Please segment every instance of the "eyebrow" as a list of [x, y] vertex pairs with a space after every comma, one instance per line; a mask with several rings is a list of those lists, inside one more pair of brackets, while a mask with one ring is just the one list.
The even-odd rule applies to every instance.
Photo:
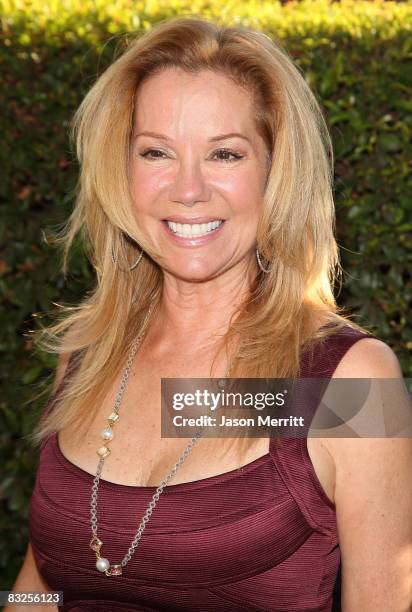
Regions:
[[[249, 142], [251, 142], [248, 137], [240, 133], [234, 132], [226, 134], [221, 134], [213, 137], [209, 139], [209, 142], [214, 142], [236, 137], [241, 138]], [[144, 135], [169, 141], [173, 139], [167, 136], [157, 133], [150, 131], [143, 131], [136, 134], [134, 138]]]

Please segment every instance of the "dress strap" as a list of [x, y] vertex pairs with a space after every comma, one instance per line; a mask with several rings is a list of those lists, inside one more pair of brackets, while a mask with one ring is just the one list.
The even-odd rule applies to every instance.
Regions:
[[[299, 438], [270, 438], [270, 454], [281, 476], [309, 524], [315, 529], [329, 532], [335, 539], [336, 535], [336, 528], [335, 505], [326, 495], [316, 473], [307, 449], [307, 437], [303, 436]], [[321, 378], [326, 380], [331, 378], [341, 360], [348, 350], [358, 341], [364, 338], [376, 337], [368, 333], [346, 326], [327, 338], [315, 353], [315, 357], [310, 364], [305, 355], [302, 355], [301, 378]], [[309, 416], [313, 410], [312, 419], [315, 413], [319, 400], [318, 393], [323, 387], [318, 384], [318, 388], [311, 398]], [[305, 408], [306, 414], [309, 409]]]
[[376, 338], [368, 332], [364, 332], [347, 325], [325, 338], [315, 350], [314, 355], [314, 359], [310, 360], [308, 352], [304, 352], [301, 357], [301, 378], [331, 378], [341, 360], [348, 350], [359, 340], [365, 338]]
[[[320, 402], [339, 363], [350, 348], [358, 341], [365, 338], [375, 337], [370, 334], [356, 329], [348, 325], [328, 336], [320, 342], [319, 347], [315, 348], [312, 355], [306, 350], [301, 356], [301, 372], [298, 379], [314, 379], [301, 384], [297, 384], [296, 391], [291, 408], [291, 414], [304, 417], [307, 424], [312, 421]], [[280, 438], [272, 437], [270, 445], [271, 450]]]

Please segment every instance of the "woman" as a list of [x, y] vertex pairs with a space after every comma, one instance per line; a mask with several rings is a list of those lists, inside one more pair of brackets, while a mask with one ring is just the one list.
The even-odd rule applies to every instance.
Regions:
[[76, 113], [74, 127], [81, 170], [77, 203], [63, 236], [66, 257], [74, 236], [81, 231], [97, 276], [96, 289], [52, 327], [41, 331], [41, 345], [60, 354], [54, 395], [33, 438], [43, 444], [30, 510], [30, 540], [27, 557], [13, 590], [63, 590], [65, 610], [330, 610], [340, 557], [342, 562], [342, 604], [345, 612], [363, 610], [408, 611], [411, 601], [411, 440], [307, 438], [283, 440], [279, 446], [266, 437], [231, 440], [198, 439], [194, 441], [160, 438], [160, 378], [247, 377], [402, 377], [393, 350], [344, 316], [335, 303], [331, 287], [338, 263], [331, 181], [332, 148], [321, 112], [307, 84], [284, 50], [263, 34], [240, 28], [220, 27], [205, 20], [185, 17], [164, 22], [135, 42], [100, 77]]

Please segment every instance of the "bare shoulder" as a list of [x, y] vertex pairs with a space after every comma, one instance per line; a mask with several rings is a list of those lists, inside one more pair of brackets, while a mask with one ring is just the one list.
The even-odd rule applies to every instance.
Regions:
[[401, 378], [402, 374], [398, 358], [392, 349], [385, 343], [379, 339], [366, 337], [361, 339], [354, 343], [346, 353], [338, 365], [332, 377], [333, 378]]
[[[336, 379], [342, 378], [401, 379], [402, 373], [399, 361], [393, 350], [385, 343], [379, 339], [366, 337], [355, 342], [345, 354], [339, 363], [332, 377]], [[379, 438], [324, 438], [324, 443], [335, 463], [347, 456], [348, 461], [356, 456], [352, 453], [355, 448], [372, 449], [377, 445], [381, 447], [385, 446], [384, 439]], [[390, 445], [390, 440], [385, 443]]]

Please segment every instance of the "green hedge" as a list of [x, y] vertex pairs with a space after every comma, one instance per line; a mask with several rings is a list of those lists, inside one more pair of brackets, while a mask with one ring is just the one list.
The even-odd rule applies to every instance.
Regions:
[[63, 222], [70, 212], [78, 167], [68, 144], [67, 129], [72, 113], [99, 73], [120, 53], [130, 38], [143, 32], [158, 21], [182, 13], [199, 13], [226, 23], [239, 23], [271, 33], [287, 41], [287, 48], [305, 74], [325, 110], [334, 143], [336, 160], [335, 193], [337, 208], [337, 233], [346, 278], [337, 300], [358, 315], [357, 319], [391, 346], [398, 355], [405, 377], [412, 377], [411, 268], [412, 225], [411, 221], [412, 153], [412, 2], [306, 2], [282, 4], [274, 1], [143, 1], [121, 0], [111, 3], [100, 0], [77, 0], [62, 3], [50, 0], [0, 1], [2, 37], [0, 42], [1, 98], [0, 191], [2, 211], [0, 231], [1, 373], [5, 383], [0, 403], [0, 458], [3, 469], [0, 485], [0, 563], [3, 590], [10, 587], [21, 564], [27, 541], [28, 502], [34, 481], [37, 457], [22, 437], [29, 432], [44, 401], [26, 402], [51, 375], [56, 359], [42, 353], [34, 353], [28, 330], [36, 327], [34, 313], [44, 312], [46, 323], [54, 302], [73, 303], [94, 283], [90, 267], [78, 244], [73, 254], [70, 276], [65, 280], [60, 273], [61, 255], [43, 241], [43, 230]]

